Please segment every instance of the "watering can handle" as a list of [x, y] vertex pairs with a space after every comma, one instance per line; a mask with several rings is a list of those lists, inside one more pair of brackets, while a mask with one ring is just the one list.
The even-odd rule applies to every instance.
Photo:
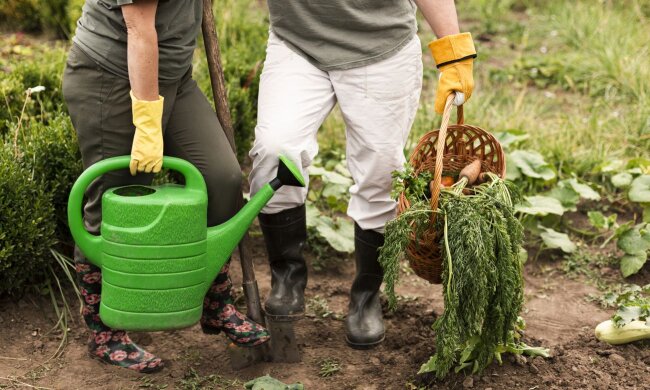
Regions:
[[[113, 157], [97, 162], [84, 171], [76, 181], [71, 190], [68, 203], [68, 221], [69, 227], [75, 242], [87, 259], [92, 263], [101, 267], [101, 238], [87, 232], [84, 226], [82, 214], [82, 205], [84, 194], [88, 186], [98, 177], [108, 172], [128, 168], [131, 157], [127, 155], [125, 156]], [[168, 168], [180, 172], [185, 178], [185, 189], [196, 190], [206, 193], [206, 186], [203, 177], [198, 169], [190, 163], [180, 158], [168, 157], [163, 157], [163, 168]]]

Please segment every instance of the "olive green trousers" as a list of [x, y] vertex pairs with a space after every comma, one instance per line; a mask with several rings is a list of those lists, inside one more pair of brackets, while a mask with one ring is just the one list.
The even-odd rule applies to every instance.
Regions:
[[[180, 80], [159, 85], [160, 94], [165, 98], [163, 116], [164, 155], [185, 159], [197, 167], [205, 179], [208, 193], [208, 225], [213, 226], [222, 223], [235, 214], [241, 185], [242, 175], [236, 157], [232, 151], [214, 111], [192, 78], [190, 69]], [[101, 160], [114, 156], [129, 155], [135, 130], [132, 120], [132, 115], [129, 80], [117, 76], [103, 69], [74, 44], [69, 53], [63, 79], [63, 93], [73, 125], [77, 133], [84, 169]], [[101, 223], [101, 198], [104, 191], [110, 187], [136, 184], [147, 185], [151, 183], [154, 174], [139, 173], [133, 177], [127, 169], [105, 174], [90, 185], [86, 191], [87, 202], [84, 207], [84, 221], [89, 232], [98, 234]]]

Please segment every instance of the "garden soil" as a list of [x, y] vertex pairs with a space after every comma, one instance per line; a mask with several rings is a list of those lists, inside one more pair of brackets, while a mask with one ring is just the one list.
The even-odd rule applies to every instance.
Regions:
[[[597, 341], [592, 334], [595, 326], [612, 314], [585, 298], [599, 291], [583, 280], [567, 278], [560, 270], [559, 262], [541, 259], [526, 265], [526, 306], [522, 314], [528, 324], [524, 340], [529, 344], [549, 347], [553, 356], [549, 359], [505, 357], [503, 365], [492, 364], [482, 375], [453, 375], [440, 383], [429, 376], [417, 376], [418, 367], [434, 352], [432, 324], [443, 309], [440, 286], [431, 285], [413, 275], [405, 276], [397, 290], [401, 297], [398, 311], [386, 314], [386, 341], [376, 349], [364, 351], [353, 350], [345, 345], [343, 318], [347, 310], [348, 292], [354, 269], [353, 258], [335, 260], [320, 259], [329, 265], [322, 271], [311, 270], [306, 294], [309, 305], [308, 316], [295, 325], [303, 357], [299, 364], [262, 363], [237, 371], [231, 369], [226, 349], [228, 343], [223, 335], [211, 336], [202, 334], [198, 325], [185, 330], [147, 334], [133, 334], [132, 338], [167, 361], [167, 367], [159, 373], [146, 375], [108, 366], [88, 357], [85, 344], [87, 337], [75, 304], [73, 309], [76, 317], [70, 326], [69, 341], [61, 357], [51, 358], [60, 342], [60, 336], [47, 333], [54, 323], [54, 313], [47, 297], [28, 295], [17, 301], [0, 301], [0, 389], [27, 388], [75, 389], [219, 389], [242, 388], [245, 381], [268, 374], [287, 383], [302, 382], [306, 389], [464, 389], [650, 389], [650, 343], [643, 342], [613, 347]], [[258, 280], [262, 296], [266, 295], [270, 287], [269, 271], [264, 259], [263, 241], [259, 234], [253, 234], [252, 242]], [[650, 283], [650, 270], [647, 266], [634, 281], [639, 284]], [[599, 272], [615, 279], [617, 271], [605, 268]], [[236, 263], [233, 276], [236, 285], [242, 280]]]

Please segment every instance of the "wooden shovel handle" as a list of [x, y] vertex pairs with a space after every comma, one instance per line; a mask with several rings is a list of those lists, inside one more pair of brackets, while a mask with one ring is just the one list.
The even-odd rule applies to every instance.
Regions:
[[[234, 130], [228, 104], [227, 92], [220, 52], [220, 48], [217, 35], [211, 0], [203, 0], [203, 9], [202, 30], [206, 52], [216, 114], [232, 150], [236, 154], [236, 146], [234, 136]], [[250, 247], [250, 238], [247, 231], [238, 245], [242, 270], [243, 287], [247, 304], [247, 315], [256, 322], [264, 324], [264, 320], [254, 269]], [[238, 208], [244, 207], [245, 201], [242, 195], [238, 200]]]
[[215, 26], [215, 21], [212, 9], [212, 0], [203, 0], [203, 7], [202, 30], [212, 89], [215, 108], [217, 116], [232, 150], [236, 153], [236, 148], [234, 136], [234, 130], [228, 104], [227, 91], [220, 53], [220, 49], [217, 32]]

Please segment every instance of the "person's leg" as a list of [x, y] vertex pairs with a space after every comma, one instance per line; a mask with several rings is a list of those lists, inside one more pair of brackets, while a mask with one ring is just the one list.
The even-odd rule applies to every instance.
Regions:
[[391, 173], [402, 168], [405, 161], [403, 150], [417, 110], [422, 81], [422, 52], [418, 36], [392, 57], [372, 65], [345, 71], [329, 72], [347, 127], [347, 162], [355, 184], [351, 188], [351, 198], [348, 209], [348, 215], [355, 220], [356, 275], [351, 287], [349, 313], [346, 319], [347, 341], [350, 346], [358, 348], [368, 348], [380, 343], [385, 336], [379, 297], [379, 290], [382, 280], [382, 269], [378, 262], [378, 249], [383, 243], [384, 224], [395, 216], [396, 202], [390, 198], [391, 186]]
[[[132, 122], [128, 80], [123, 80], [104, 71], [74, 44], [70, 51], [64, 75], [63, 92], [73, 124], [77, 133], [84, 169], [105, 158], [130, 154], [134, 130]], [[84, 303], [82, 314], [90, 331], [89, 350], [92, 356], [110, 364], [126, 367], [142, 372], [151, 372], [161, 368], [163, 363], [160, 359], [145, 351], [132, 342], [124, 331], [111, 329], [102, 323], [99, 314], [101, 295], [101, 270], [86, 259], [79, 249], [75, 248], [74, 256], [79, 284]], [[134, 184], [149, 184], [153, 175], [140, 174], [134, 177], [129, 174], [127, 169], [104, 175], [93, 182], [86, 191], [87, 202], [84, 208], [84, 220], [87, 231], [99, 235], [101, 220], [101, 197], [105, 189], [116, 186]]]
[[[318, 151], [317, 136], [318, 129], [335, 104], [334, 92], [327, 73], [319, 70], [290, 49], [271, 32], [268, 43], [267, 54], [261, 79], [258, 103], [258, 121], [255, 131], [255, 143], [249, 154], [253, 161], [253, 167], [249, 177], [251, 194], [255, 194], [261, 187], [275, 177], [279, 154], [283, 154], [297, 164], [307, 182], [309, 177], [307, 170]], [[287, 187], [280, 188], [258, 217], [266, 244], [272, 276], [272, 290], [264, 305], [267, 315], [289, 319], [301, 316], [304, 311], [304, 291], [307, 281], [307, 268], [302, 253], [306, 240], [306, 222], [304, 204], [308, 188]]]
[[[238, 200], [241, 195], [241, 186], [242, 174], [235, 155], [232, 151], [214, 111], [196, 84], [188, 75], [181, 82], [165, 133], [165, 154], [181, 158], [190, 162], [198, 168], [205, 180], [208, 193], [208, 226], [216, 226], [230, 219], [237, 211]], [[229, 261], [216, 277], [205, 297], [203, 315], [201, 321], [202, 329], [207, 333], [223, 333], [239, 346], [253, 346], [263, 343], [270, 338], [263, 327], [248, 319], [234, 308], [231, 292], [232, 286], [229, 276]]]

